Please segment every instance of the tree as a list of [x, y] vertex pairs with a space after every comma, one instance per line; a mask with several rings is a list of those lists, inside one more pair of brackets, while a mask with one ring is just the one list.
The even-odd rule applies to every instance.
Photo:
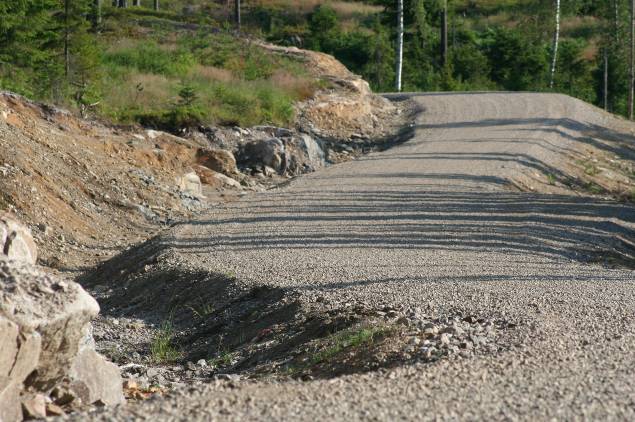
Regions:
[[235, 8], [234, 13], [236, 28], [239, 33], [241, 29], [241, 0], [235, 0]]
[[553, 88], [556, 69], [558, 49], [560, 32], [560, 0], [556, 0], [555, 5], [555, 29], [553, 42], [552, 53], [552, 57], [550, 73], [550, 88]]
[[635, 95], [635, 0], [631, 0], [630, 20], [629, 24], [630, 32], [630, 41], [629, 86], [628, 111], [629, 120], [633, 120], [634, 116], [633, 104]]
[[160, 10], [159, 9], [159, 0], [153, 0], [153, 9], [156, 11]]
[[403, 0], [398, 0], [397, 13], [397, 34], [396, 49], [397, 51], [395, 63], [396, 63], [396, 69], [395, 88], [397, 92], [400, 92], [402, 88], [402, 80], [403, 58], [404, 25], [403, 14], [404, 11], [403, 6]]
[[445, 67], [447, 63], [448, 53], [448, 0], [444, 0], [443, 5], [441, 25], [441, 66]]
[[93, 30], [97, 33], [98, 29], [102, 22], [102, 0], [93, 0], [92, 17], [92, 22]]

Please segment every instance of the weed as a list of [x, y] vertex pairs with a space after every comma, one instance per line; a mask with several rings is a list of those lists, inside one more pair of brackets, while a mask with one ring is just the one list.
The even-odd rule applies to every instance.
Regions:
[[159, 363], [165, 363], [172, 362], [180, 358], [182, 354], [178, 350], [173, 343], [173, 327], [171, 321], [167, 320], [161, 325], [159, 332], [152, 341], [150, 348], [151, 355], [154, 362]]
[[210, 304], [202, 304], [198, 305], [192, 305], [188, 306], [188, 307], [197, 318], [202, 319], [212, 314], [215, 310], [214, 306]]
[[212, 359], [209, 360], [209, 365], [218, 367], [219, 366], [227, 366], [231, 364], [234, 356], [234, 355], [235, 354], [228, 351], [224, 351], [216, 357]]
[[604, 192], [606, 190], [599, 185], [593, 182], [588, 182], [586, 185], [586, 189], [592, 193], [596, 194], [600, 194]]
[[554, 185], [556, 184], [556, 177], [552, 174], [548, 174], [547, 176], [548, 184], [553, 186]]
[[387, 333], [385, 327], [369, 327], [367, 328], [347, 329], [332, 335], [327, 341], [328, 346], [318, 351], [311, 356], [310, 360], [312, 364], [318, 364], [329, 360], [341, 352], [346, 349], [355, 349], [363, 345], [372, 344], [377, 336]]
[[585, 174], [592, 176], [596, 175], [599, 173], [599, 169], [593, 164], [588, 164], [588, 162], [585, 166]]

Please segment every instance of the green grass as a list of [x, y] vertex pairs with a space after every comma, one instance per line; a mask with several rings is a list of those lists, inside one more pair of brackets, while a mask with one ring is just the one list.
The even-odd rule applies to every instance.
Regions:
[[[189, 33], [162, 43], [124, 38], [108, 49], [103, 58], [104, 74], [101, 87], [102, 101], [99, 112], [110, 119], [120, 123], [140, 123], [169, 130], [185, 125], [210, 124], [250, 126], [261, 124], [290, 125], [294, 118], [294, 102], [310, 97], [317, 87], [317, 82], [310, 78], [300, 62], [265, 52], [257, 47], [226, 34], [203, 34], [193, 35]], [[185, 85], [193, 89], [196, 99], [184, 115], [184, 110], [175, 106], [179, 101], [179, 93]]]
[[555, 176], [552, 174], [548, 174], [547, 176], [548, 184], [553, 186], [554, 185], [555, 185], [557, 180]]
[[174, 340], [173, 327], [171, 321], [167, 321], [162, 324], [158, 333], [154, 338], [150, 346], [150, 352], [153, 361], [157, 363], [166, 363], [173, 362], [181, 358], [182, 354], [174, 344]]
[[326, 346], [312, 355], [310, 359], [312, 364], [319, 364], [330, 360], [345, 350], [357, 349], [359, 347], [373, 343], [377, 336], [384, 334], [386, 331], [386, 327], [369, 327], [367, 328], [361, 328], [344, 330], [334, 334], [326, 341]]
[[228, 352], [230, 351], [225, 351], [215, 358], [211, 359], [208, 361], [209, 365], [214, 366], [227, 366], [231, 364], [234, 356], [234, 353]]
[[200, 319], [203, 319], [208, 316], [214, 313], [215, 309], [213, 305], [211, 304], [201, 304], [197, 305], [192, 305], [187, 307], [192, 311], [193, 315]]

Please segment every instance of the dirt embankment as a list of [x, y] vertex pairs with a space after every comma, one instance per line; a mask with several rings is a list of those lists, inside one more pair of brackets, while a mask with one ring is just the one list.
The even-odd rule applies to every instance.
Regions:
[[[333, 163], [349, 160], [365, 152], [385, 147], [405, 125], [408, 117], [401, 107], [373, 94], [365, 81], [350, 72], [332, 57], [324, 54], [262, 45], [273, 52], [300, 57], [309, 62], [314, 77], [326, 82], [313, 98], [297, 105], [297, 125], [291, 130], [267, 127], [251, 128], [204, 128], [199, 132], [190, 133], [187, 139], [161, 132], [132, 127], [118, 128], [79, 118], [66, 111], [34, 102], [10, 93], [0, 93], [0, 209], [10, 210], [31, 227], [41, 253], [40, 264], [69, 271], [89, 267], [130, 245], [146, 239], [166, 224], [189, 217], [218, 200], [227, 200], [250, 191], [263, 190], [290, 177]], [[208, 149], [229, 151], [220, 155], [207, 153]]]

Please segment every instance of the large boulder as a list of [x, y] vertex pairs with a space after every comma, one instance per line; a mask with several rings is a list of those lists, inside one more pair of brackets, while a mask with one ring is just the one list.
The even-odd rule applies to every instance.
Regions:
[[229, 176], [237, 174], [238, 170], [236, 164], [236, 160], [232, 152], [221, 149], [215, 149], [199, 148], [197, 152], [197, 163], [210, 169]]
[[[20, 420], [21, 415], [19, 394], [23, 391], [49, 393], [56, 385], [69, 382], [73, 385], [82, 385], [84, 403], [89, 404], [99, 400], [105, 404], [117, 404], [123, 401], [121, 390], [121, 378], [117, 367], [107, 362], [95, 352], [90, 341], [90, 322], [99, 312], [99, 305], [79, 284], [56, 277], [24, 261], [10, 260], [6, 257], [0, 257], [0, 421]], [[33, 397], [24, 396], [22, 406], [35, 411]]]
[[325, 154], [320, 144], [313, 138], [307, 134], [301, 133], [291, 139], [287, 142], [287, 163], [288, 171], [298, 174], [314, 171], [324, 166], [325, 162]]
[[196, 197], [202, 197], [202, 187], [201, 180], [195, 171], [184, 174], [179, 181], [179, 187], [181, 191], [189, 195]]
[[[28, 373], [28, 384], [40, 390], [50, 389], [66, 375], [79, 351], [80, 343], [89, 331], [90, 321], [99, 313], [99, 307], [96, 301], [76, 283], [58, 279], [36, 267], [24, 263], [2, 259], [0, 263], [0, 315], [18, 326], [20, 335], [18, 356], [22, 353], [32, 356], [37, 353], [23, 350], [28, 343], [31, 348], [37, 348], [38, 341], [31, 336], [41, 336], [39, 356], [35, 370]], [[25, 368], [24, 373], [32, 368]]]
[[11, 214], [4, 211], [0, 213], [0, 253], [14, 260], [20, 260], [28, 263], [35, 264], [37, 259], [37, 248], [31, 234], [30, 230], [18, 222], [16, 218]]
[[283, 141], [277, 138], [270, 138], [268, 139], [251, 141], [243, 145], [240, 150], [239, 159], [242, 164], [253, 167], [270, 167], [277, 171], [282, 173], [286, 168], [285, 145]]

